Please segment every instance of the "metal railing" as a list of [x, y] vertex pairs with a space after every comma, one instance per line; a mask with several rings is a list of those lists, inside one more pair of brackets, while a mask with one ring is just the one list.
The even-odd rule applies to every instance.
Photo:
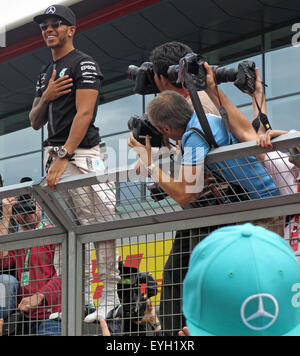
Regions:
[[[203, 190], [211, 192], [203, 195], [201, 205], [192, 209], [183, 209], [169, 197], [156, 203], [149, 196], [142, 200], [136, 193], [141, 185], [133, 170], [110, 172], [101, 176], [94, 174], [87, 174], [62, 180], [54, 191], [48, 189], [45, 180], [20, 184], [0, 189], [0, 199], [30, 195], [36, 201], [42, 212], [42, 220], [47, 228], [15, 231], [12, 226], [11, 233], [0, 236], [0, 251], [24, 251], [24, 258], [29, 248], [52, 245], [61, 246], [59, 265], [61, 285], [59, 292], [61, 296], [59, 308], [62, 312], [60, 324], [62, 335], [102, 334], [99, 324], [84, 324], [86, 299], [89, 294], [97, 305], [103, 291], [103, 283], [99, 278], [95, 251], [90, 244], [113, 240], [117, 241], [119, 257], [127, 267], [138, 268], [140, 272], [150, 273], [156, 282], [156, 291], [152, 299], [152, 308], [162, 322], [163, 334], [177, 334], [179, 323], [185, 323], [181, 311], [181, 295], [167, 296], [165, 290], [168, 286], [165, 278], [168, 271], [172, 276], [169, 288], [176, 287], [180, 290], [184, 274], [187, 267], [183, 259], [188, 257], [195, 244], [202, 240], [209, 232], [222, 225], [243, 223], [250, 221], [278, 231], [283, 228], [283, 218], [278, 217], [292, 216], [300, 212], [300, 194], [291, 194], [262, 198], [255, 188], [250, 192], [243, 189], [237, 193], [232, 186], [237, 183], [235, 176], [233, 181], [227, 180], [215, 181]], [[254, 141], [215, 149], [208, 154], [205, 162], [210, 174], [214, 164], [230, 160], [239, 165], [240, 158], [265, 152]], [[137, 325], [133, 317], [124, 314], [115, 318], [113, 324], [117, 321], [121, 326], [121, 334], [140, 335], [153, 335], [151, 327]], [[300, 140], [300, 132], [285, 135], [273, 140], [273, 151], [286, 151], [292, 147], [298, 147]], [[55, 308], [44, 300], [37, 309], [45, 307], [45, 320]], [[172, 266], [168, 260], [170, 253], [181, 261], [178, 268]], [[226, 201], [212, 194], [215, 190], [227, 193]], [[182, 250], [174, 251], [174, 238], [181, 240]], [[158, 307], [164, 303], [173, 305], [170, 313]], [[218, 174], [224, 178], [222, 170], [231, 168], [220, 164]], [[253, 199], [249, 193], [259, 194], [259, 199]], [[142, 290], [147, 291], [147, 281], [142, 283]], [[176, 272], [180, 273], [179, 282], [174, 281]], [[40, 319], [35, 316], [29, 321], [37, 323]], [[124, 328], [125, 320], [130, 320], [129, 327]], [[92, 279], [87, 281], [87, 268]], [[277, 172], [293, 174], [288, 167], [285, 172]], [[17, 305], [24, 296], [19, 295]], [[15, 319], [6, 323], [16, 323]], [[0, 309], [1, 307], [1, 288], [0, 290]], [[25, 313], [27, 323], [29, 315]], [[10, 269], [4, 272], [10, 274]], [[25, 331], [21, 327], [21, 334]], [[34, 334], [31, 328], [30, 335]], [[12, 274], [17, 273], [15, 269]], [[52, 259], [51, 266], [53, 272]]]

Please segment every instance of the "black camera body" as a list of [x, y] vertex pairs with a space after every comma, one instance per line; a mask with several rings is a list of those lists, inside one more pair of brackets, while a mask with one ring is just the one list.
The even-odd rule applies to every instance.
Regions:
[[[184, 86], [183, 72], [191, 74], [196, 89], [200, 91], [205, 90], [207, 85], [206, 80], [206, 72], [204, 64], [208, 59], [195, 53], [190, 53], [183, 57], [178, 64], [170, 66], [167, 73], [168, 80], [176, 87], [180, 87]], [[215, 74], [217, 85], [222, 83], [233, 82], [235, 86], [245, 93], [254, 93], [255, 89], [256, 75], [255, 68], [256, 66], [254, 61], [248, 60], [240, 63], [237, 68], [227, 68], [216, 66], [211, 66]], [[154, 78], [153, 64], [150, 62], [145, 62], [139, 67], [133, 66], [129, 66], [128, 71], [128, 78], [135, 81], [135, 87], [134, 92], [143, 95], [160, 93], [155, 83]]]
[[32, 197], [31, 195], [25, 194], [26, 195], [22, 195], [17, 198], [17, 203], [13, 205], [13, 215], [30, 214], [35, 214], [36, 212], [36, 202]]
[[[137, 268], [131, 267], [125, 267], [121, 261], [119, 267], [121, 279], [118, 283], [118, 296], [120, 300], [122, 307], [122, 314], [125, 319], [127, 318], [133, 320], [138, 321], [142, 319], [144, 315], [146, 308], [146, 300], [158, 294], [157, 283], [150, 273], [143, 273], [139, 272]], [[146, 294], [146, 298], [141, 292], [141, 287], [145, 288]]]
[[[179, 64], [177, 65], [170, 66], [168, 72], [168, 79], [173, 83], [179, 84], [183, 82], [183, 72], [189, 73], [192, 77], [195, 86], [197, 90], [205, 90], [207, 86], [206, 79], [207, 73], [203, 63], [207, 62], [207, 58], [197, 54], [193, 53], [188, 53], [185, 57], [181, 59]], [[222, 83], [233, 82], [236, 80], [238, 72], [237, 69], [229, 68], [221, 68], [217, 66], [210, 66], [214, 72], [216, 79], [218, 85]]]
[[167, 73], [168, 75], [168, 80], [173, 84], [177, 86], [181, 84], [181, 87], [184, 83], [183, 72], [189, 73], [192, 77], [195, 87], [199, 90], [206, 90], [206, 71], [204, 67], [204, 63], [206, 62], [206, 58], [200, 55], [194, 53], [190, 53], [180, 60], [179, 64], [170, 66]]
[[155, 94], [160, 92], [156, 85], [154, 78], [154, 74], [153, 65], [151, 62], [145, 62], [139, 67], [133, 65], [129, 65], [127, 75], [128, 73], [128, 78], [134, 81], [135, 81], [135, 85], [134, 92], [140, 94], [140, 95]]
[[[218, 85], [222, 83], [233, 82], [237, 88], [246, 93], [254, 93], [255, 90], [256, 74], [255, 70], [256, 66], [254, 61], [248, 60], [240, 63], [237, 68], [227, 68], [216, 66], [211, 67], [214, 72], [216, 80], [216, 84]], [[176, 65], [170, 66], [168, 72], [168, 78], [170, 82], [178, 84], [183, 83], [183, 73], [185, 72], [190, 74], [197, 90], [205, 90], [207, 86], [206, 79], [206, 70], [203, 64], [208, 60], [204, 57], [194, 53], [190, 53], [180, 60], [180, 64]]]
[[146, 144], [145, 139], [147, 135], [150, 137], [150, 142], [152, 147], [161, 147], [163, 139], [162, 134], [157, 131], [155, 127], [151, 124], [146, 114], [142, 115], [144, 116], [132, 116], [128, 122], [128, 127], [133, 133], [135, 139], [139, 142], [144, 145]]

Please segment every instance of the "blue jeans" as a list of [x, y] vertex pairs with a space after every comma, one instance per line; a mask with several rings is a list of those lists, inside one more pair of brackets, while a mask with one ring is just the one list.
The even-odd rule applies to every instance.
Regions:
[[4, 319], [8, 317], [8, 315], [15, 311], [15, 310], [17, 306], [17, 296], [19, 285], [19, 284], [16, 278], [10, 275], [7, 275], [3, 274], [5, 275], [0, 275], [0, 318]]
[[28, 321], [25, 320], [24, 325], [24, 333], [25, 335], [29, 335], [36, 336], [34, 335], [45, 336], [61, 336], [61, 322], [54, 320], [42, 319], [44, 320], [38, 320], [34, 319], [30, 320], [27, 319]]

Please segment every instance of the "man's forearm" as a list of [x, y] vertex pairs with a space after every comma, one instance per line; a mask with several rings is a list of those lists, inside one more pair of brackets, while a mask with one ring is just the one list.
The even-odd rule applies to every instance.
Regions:
[[[5, 216], [3, 216], [2, 219], [0, 226], [0, 236], [7, 235], [9, 234], [10, 221], [10, 217], [8, 218]], [[8, 251], [0, 251], [0, 259], [1, 259], [5, 258], [8, 254]]]
[[98, 95], [98, 90], [78, 89], [76, 92], [76, 110], [77, 112], [74, 118], [70, 131], [68, 138], [64, 145], [69, 154], [72, 154], [78, 147], [86, 135], [88, 129], [93, 118], [95, 107], [97, 101]]
[[207, 90], [207, 93], [211, 99], [218, 109], [222, 106], [225, 108], [228, 114], [229, 123], [232, 134], [241, 142], [245, 142], [255, 140], [257, 139], [257, 135], [255, 131], [247, 117], [233, 104], [219, 88], [216, 88], [211, 90]]
[[187, 193], [187, 185], [182, 181], [178, 181], [168, 175], [161, 170], [159, 166], [155, 166], [152, 171], [152, 177], [157, 184], [174, 200], [180, 205], [184, 207], [190, 203], [195, 201], [198, 199], [199, 193]]
[[29, 115], [30, 121], [32, 126], [34, 130], [38, 130], [44, 126], [47, 122], [48, 120], [47, 111], [48, 113], [49, 103], [44, 99], [44, 95], [40, 98], [36, 98], [33, 107]]
[[10, 218], [9, 218], [5, 216], [3, 216], [2, 219], [0, 226], [0, 236], [4, 235], [8, 235], [9, 233], [10, 222]]
[[69, 136], [64, 146], [68, 152], [68, 153], [73, 154], [74, 152], [78, 147], [86, 135], [88, 129], [91, 121], [92, 117], [90, 113], [77, 113], [73, 121], [70, 132]]
[[[262, 113], [266, 114], [267, 113], [266, 106], [266, 102], [263, 93], [258, 93], [260, 94], [254, 94], [256, 95], [252, 97], [253, 115], [253, 119], [256, 119], [259, 113], [259, 111], [257, 105], [258, 104]], [[256, 102], [257, 100], [257, 104]]]

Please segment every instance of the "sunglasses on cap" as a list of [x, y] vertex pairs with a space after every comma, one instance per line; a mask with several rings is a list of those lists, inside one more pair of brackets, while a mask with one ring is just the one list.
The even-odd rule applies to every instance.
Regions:
[[39, 27], [40, 26], [41, 31], [46, 31], [50, 25], [53, 29], [57, 29], [60, 25], [66, 25], [62, 20], [58, 19], [59, 20], [56, 20], [52, 22], [46, 23], [48, 22], [40, 23]]

